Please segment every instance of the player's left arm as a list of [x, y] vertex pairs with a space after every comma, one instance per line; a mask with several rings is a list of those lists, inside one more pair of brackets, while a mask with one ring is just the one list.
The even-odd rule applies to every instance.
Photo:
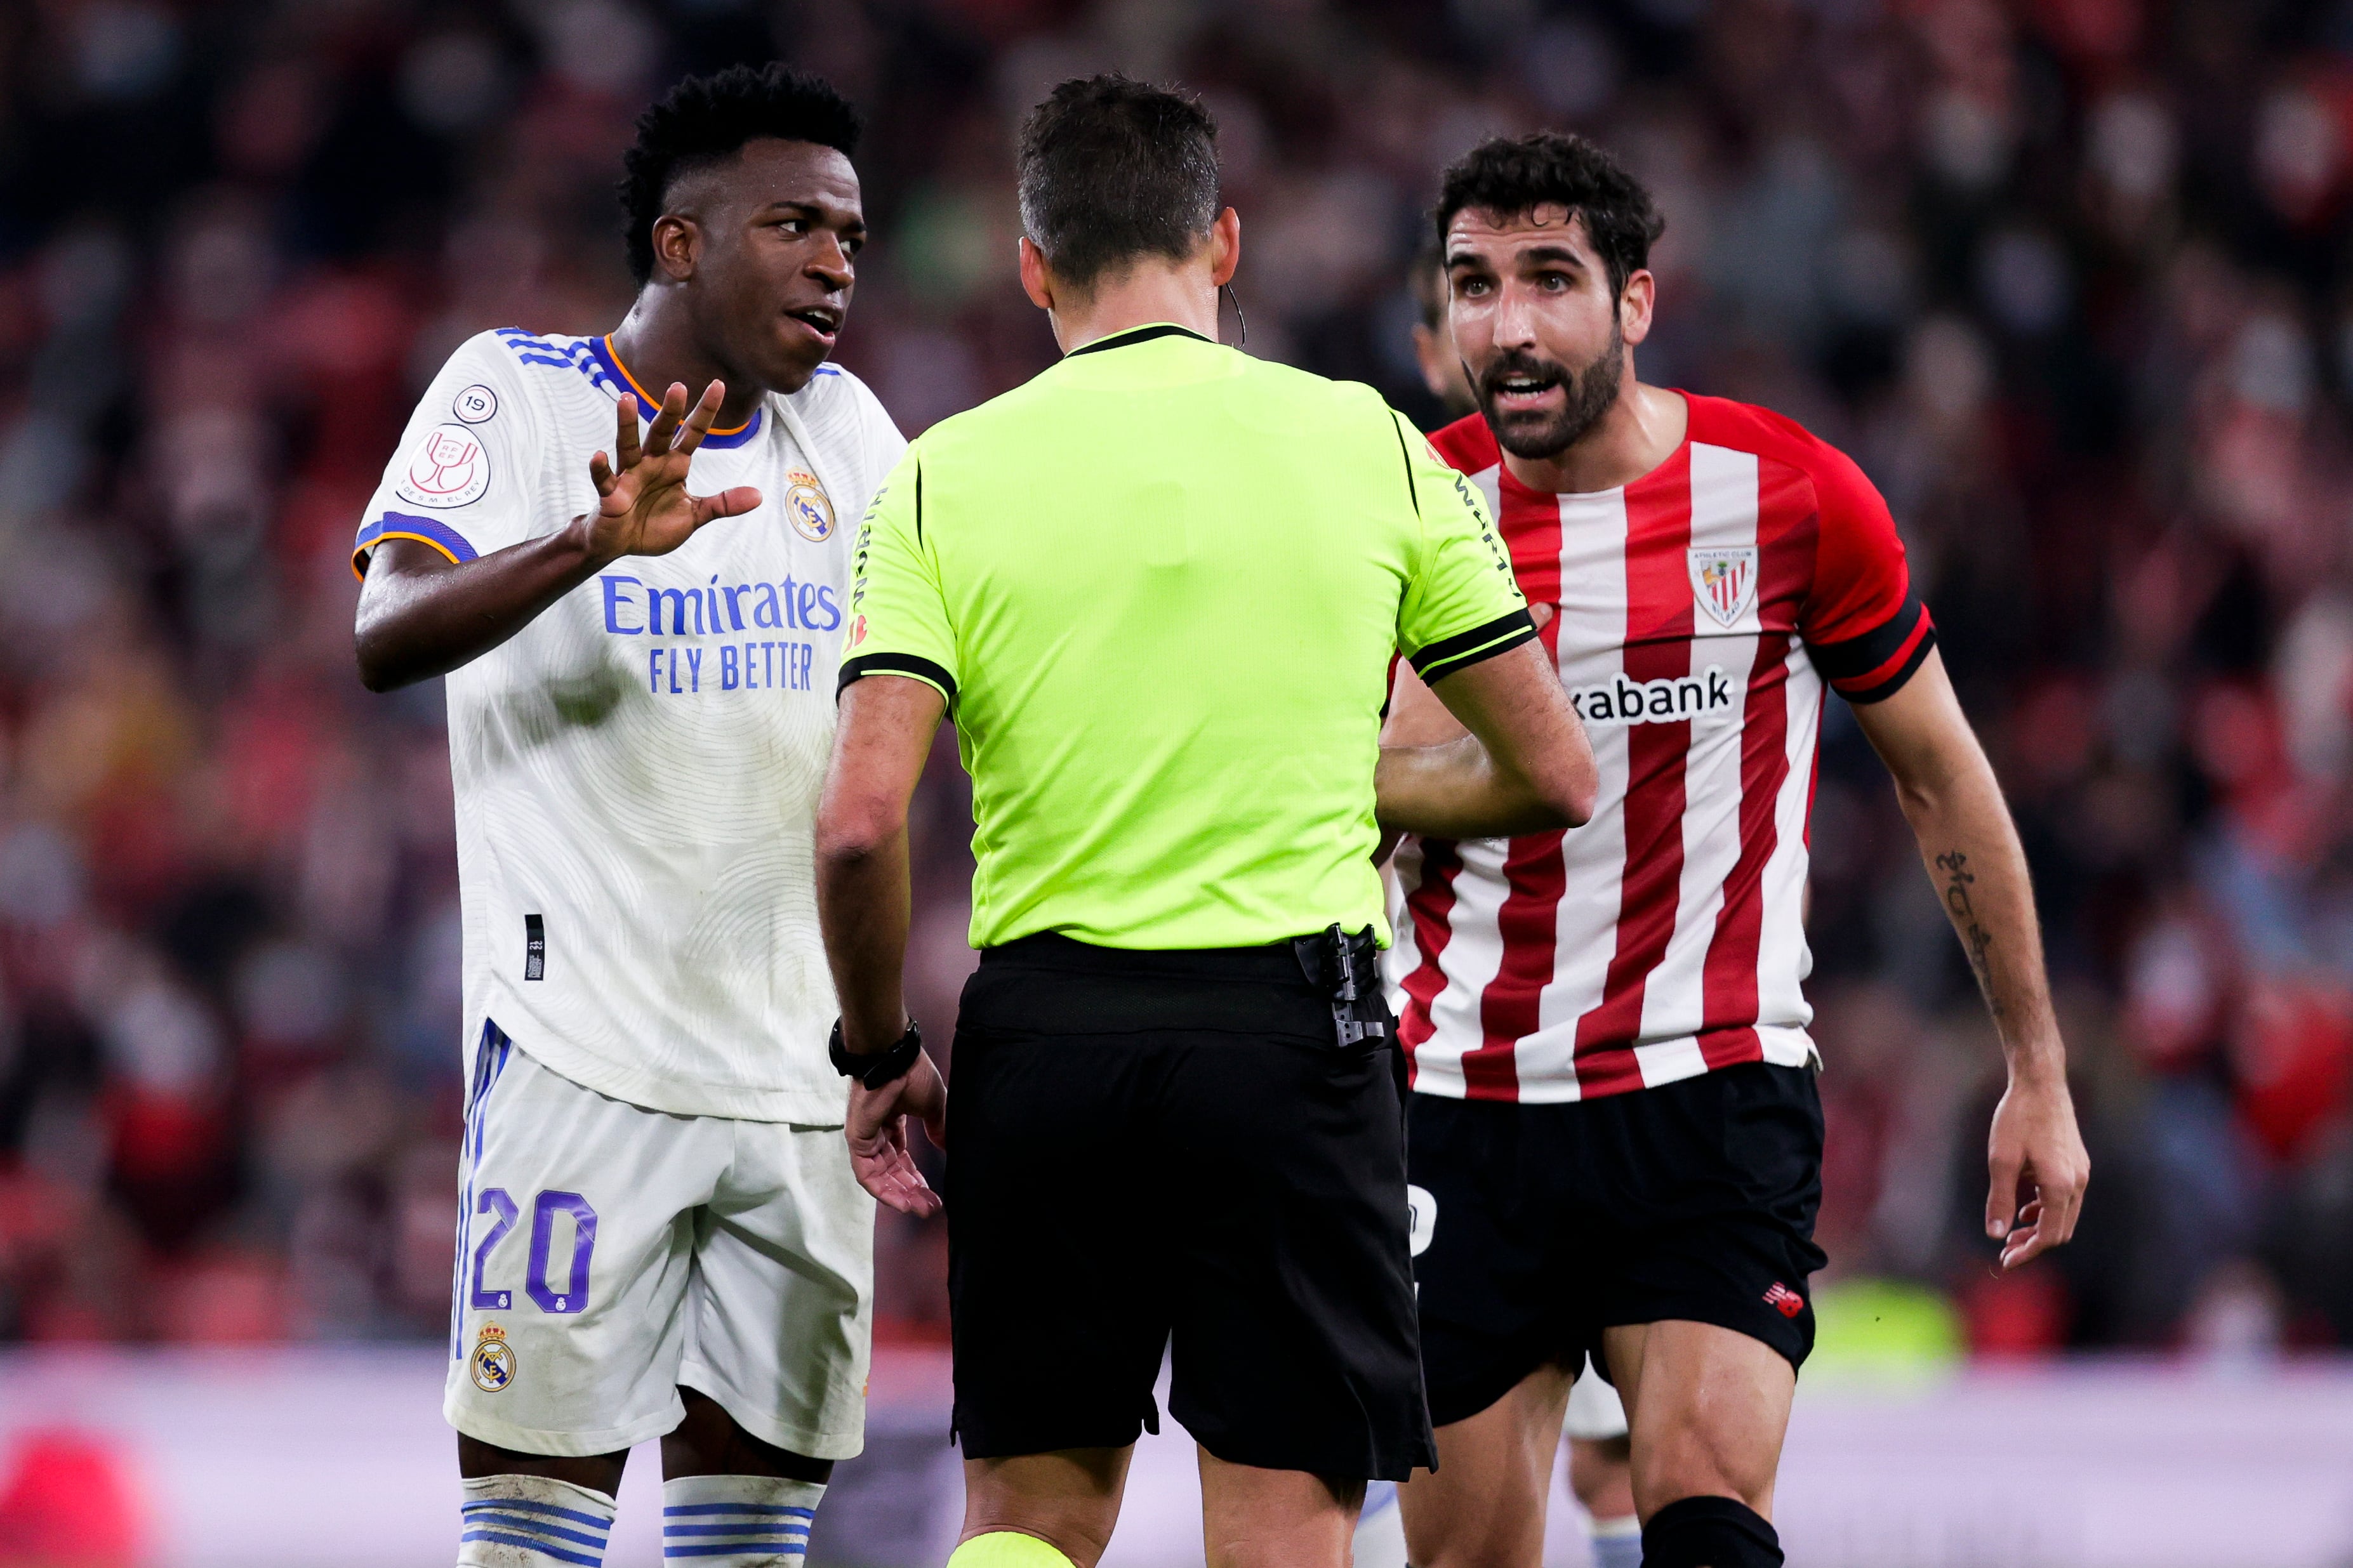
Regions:
[[1865, 734], [1890, 770], [1928, 873], [1960, 940], [1998, 1029], [2008, 1063], [2008, 1087], [1993, 1118], [1989, 1148], [1990, 1183], [1984, 1224], [2010, 1269], [2073, 1237], [2088, 1176], [2088, 1160], [2068, 1089], [2064, 1047], [2051, 1002], [2028, 869], [2017, 833], [1995, 775], [1961, 708], [1938, 654], [1931, 617], [1912, 589], [1905, 551], [1884, 500], [1850, 458], [1799, 434], [1803, 444], [1795, 453], [1813, 488], [1818, 526], [1815, 573], [1800, 610], [1800, 628], [1819, 672], [1849, 700]]
[[2001, 1267], [2012, 1269], [2073, 1236], [2090, 1170], [2068, 1087], [2064, 1047], [2052, 1007], [2026, 859], [1999, 783], [1957, 700], [1938, 654], [1932, 648], [1909, 679], [1891, 696], [1855, 707], [1855, 718], [1890, 771], [1927, 870], [1963, 946], [1998, 1029], [2008, 1063], [2008, 1086], [1993, 1118], [1989, 1152], [1990, 1184], [1985, 1219], [1988, 1236], [2002, 1243]]

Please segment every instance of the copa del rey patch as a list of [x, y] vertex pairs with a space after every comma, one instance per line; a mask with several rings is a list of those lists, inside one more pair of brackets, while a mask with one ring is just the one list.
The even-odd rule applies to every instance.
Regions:
[[442, 423], [427, 432], [412, 453], [402, 479], [396, 486], [396, 494], [413, 504], [433, 509], [449, 509], [472, 503], [487, 490], [491, 479], [490, 460], [477, 434], [461, 424]]
[[1758, 548], [1754, 545], [1694, 547], [1688, 550], [1689, 574], [1698, 607], [1725, 628], [1734, 628], [1753, 606], [1757, 588]]

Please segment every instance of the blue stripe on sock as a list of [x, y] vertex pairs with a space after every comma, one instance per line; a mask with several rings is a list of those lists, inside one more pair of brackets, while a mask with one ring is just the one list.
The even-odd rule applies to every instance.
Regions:
[[665, 1516], [705, 1515], [718, 1513], [744, 1514], [777, 1514], [796, 1517], [805, 1520], [813, 1520], [814, 1512], [810, 1508], [793, 1506], [722, 1503], [669, 1506], [663, 1510]]
[[608, 1544], [606, 1535], [586, 1533], [547, 1523], [522, 1515], [486, 1511], [472, 1516], [463, 1522], [470, 1524], [492, 1524], [528, 1531], [601, 1550]]
[[806, 1539], [807, 1527], [800, 1524], [773, 1525], [745, 1523], [738, 1525], [664, 1525], [662, 1532], [665, 1538], [720, 1536], [776, 1538], [797, 1536]]
[[613, 1522], [611, 1518], [532, 1501], [500, 1499], [483, 1499], [466, 1502], [461, 1505], [461, 1513], [488, 1509], [511, 1510], [546, 1515], [592, 1526], [601, 1531], [609, 1532]]
[[[698, 1557], [744, 1553], [767, 1550], [755, 1543], [740, 1544], [720, 1544], [688, 1546], [664, 1545], [665, 1558]], [[802, 1551], [789, 1551], [783, 1554], [797, 1559], [803, 1555]]]
[[565, 1563], [579, 1564], [584, 1568], [602, 1568], [601, 1552], [593, 1556], [566, 1551], [530, 1538], [498, 1531], [478, 1530], [461, 1533], [461, 1542], [480, 1540], [501, 1544], [522, 1547]]

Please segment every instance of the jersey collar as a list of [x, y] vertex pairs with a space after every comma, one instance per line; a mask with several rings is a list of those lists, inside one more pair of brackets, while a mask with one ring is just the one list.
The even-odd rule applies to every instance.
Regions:
[[1154, 339], [1174, 335], [1186, 337], [1205, 343], [1212, 341], [1198, 332], [1175, 323], [1161, 322], [1129, 329], [1098, 339], [1069, 352], [1067, 358], [1113, 348], [1123, 347]]
[[[609, 374], [637, 396], [641, 422], [649, 423], [661, 407], [661, 397], [649, 393], [619, 360], [607, 334], [588, 339], [591, 352]], [[742, 425], [729, 429], [713, 429], [708, 432], [701, 447], [712, 449], [725, 449], [743, 446], [757, 436], [763, 422], [764, 406], [756, 404], [750, 418]]]

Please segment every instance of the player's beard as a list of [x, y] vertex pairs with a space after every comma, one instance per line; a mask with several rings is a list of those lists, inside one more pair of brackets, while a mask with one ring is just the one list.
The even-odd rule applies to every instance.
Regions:
[[[1573, 374], [1556, 363], [1514, 350], [1490, 366], [1475, 388], [1480, 410], [1504, 451], [1526, 460], [1547, 460], [1557, 457], [1583, 437], [1618, 400], [1623, 377], [1624, 342], [1620, 326], [1614, 320], [1609, 345], [1583, 368]], [[1564, 405], [1557, 414], [1537, 420], [1526, 416], [1500, 416], [1495, 405], [1497, 384], [1513, 374], [1538, 377], [1567, 387]]]

